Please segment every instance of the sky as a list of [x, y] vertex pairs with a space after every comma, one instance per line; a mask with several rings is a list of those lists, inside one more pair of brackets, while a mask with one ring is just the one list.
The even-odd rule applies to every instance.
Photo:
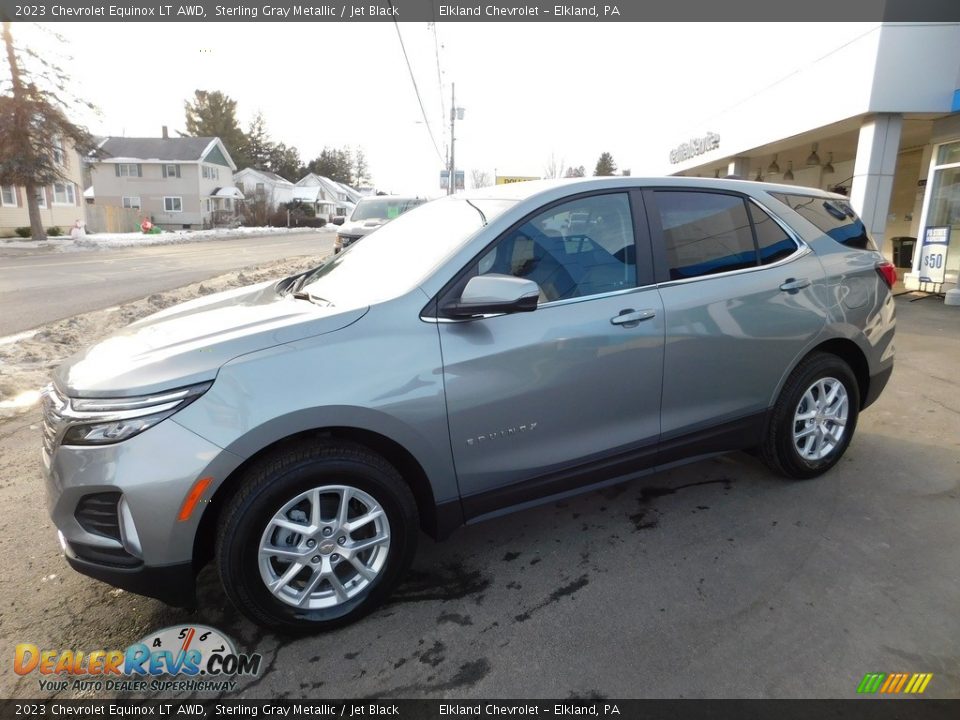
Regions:
[[[172, 134], [184, 129], [184, 103], [197, 89], [220, 90], [238, 101], [238, 118], [243, 129], [259, 110], [273, 139], [297, 147], [306, 162], [326, 146], [364, 149], [375, 187], [388, 192], [436, 196], [448, 144], [451, 84], [465, 115], [456, 123], [456, 165], [470, 178], [473, 169], [499, 175], [543, 176], [551, 157], [567, 166], [583, 165], [590, 175], [601, 152], [611, 152], [618, 167], [637, 175], [666, 173], [666, 149], [708, 130], [711, 116], [790, 74], [876, 25], [872, 23], [773, 24], [543, 23], [208, 23], [114, 23], [14, 24], [15, 41], [39, 52], [60, 54], [72, 79], [71, 92], [96, 104], [101, 112], [78, 117], [94, 134], [157, 138], [165, 124]], [[400, 40], [407, 53], [420, 96], [415, 92]], [[51, 29], [67, 38], [65, 46], [52, 39]]]

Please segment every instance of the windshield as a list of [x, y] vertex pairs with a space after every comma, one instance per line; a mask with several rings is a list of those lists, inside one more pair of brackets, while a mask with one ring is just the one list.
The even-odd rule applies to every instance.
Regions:
[[377, 219], [391, 220], [413, 208], [425, 202], [421, 198], [406, 198], [382, 197], [361, 200], [356, 207], [350, 219], [354, 221]]
[[515, 204], [516, 200], [471, 199], [471, 201], [450, 197], [423, 204], [384, 226], [336, 256], [304, 279], [302, 291], [340, 307], [350, 307], [373, 304], [405, 293], [420, 285], [439, 264], [460, 248], [465, 241], [489, 221]]

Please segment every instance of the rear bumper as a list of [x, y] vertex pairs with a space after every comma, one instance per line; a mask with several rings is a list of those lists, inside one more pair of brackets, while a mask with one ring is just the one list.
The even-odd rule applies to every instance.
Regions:
[[870, 376], [866, 395], [863, 399], [861, 409], [865, 409], [875, 402], [886, 386], [892, 374], [893, 368], [892, 362], [888, 367], [875, 374]]

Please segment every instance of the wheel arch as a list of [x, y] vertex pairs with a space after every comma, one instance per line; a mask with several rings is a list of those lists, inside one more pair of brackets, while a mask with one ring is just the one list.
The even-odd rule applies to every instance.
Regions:
[[215, 490], [203, 512], [194, 538], [193, 559], [198, 569], [212, 558], [215, 534], [223, 510], [243, 485], [241, 478], [250, 467], [264, 457], [301, 442], [321, 440], [332, 442], [343, 441], [361, 445], [380, 455], [396, 468], [413, 493], [417, 506], [421, 530], [434, 539], [442, 539], [464, 522], [459, 500], [437, 503], [427, 472], [413, 454], [400, 443], [385, 435], [368, 429], [346, 426], [328, 426], [299, 431], [272, 441], [249, 456], [228, 474]]
[[846, 337], [833, 337], [819, 342], [802, 353], [793, 364], [783, 375], [774, 394], [771, 403], [776, 401], [780, 394], [787, 379], [801, 363], [813, 354], [817, 352], [831, 354], [843, 360], [852, 370], [857, 382], [860, 405], [859, 410], [864, 408], [870, 385], [870, 371], [868, 361], [865, 353], [854, 340]]

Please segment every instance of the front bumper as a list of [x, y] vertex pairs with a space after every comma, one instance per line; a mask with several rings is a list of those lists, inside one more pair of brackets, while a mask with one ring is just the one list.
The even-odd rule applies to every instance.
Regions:
[[192, 608], [196, 607], [196, 594], [195, 571], [193, 563], [182, 563], [165, 566], [149, 566], [143, 565], [133, 568], [118, 568], [87, 561], [77, 556], [68, 544], [64, 548], [64, 553], [69, 565], [78, 572], [113, 586], [136, 594], [154, 598], [174, 607]]
[[[218, 482], [239, 464], [240, 460], [168, 418], [137, 436], [111, 446], [52, 446], [52, 452], [42, 450], [42, 467], [50, 515], [60, 534], [67, 562], [78, 571], [118, 587], [178, 605], [191, 605], [194, 594], [194, 542], [202, 515]], [[177, 518], [185, 499], [199, 478], [214, 477], [193, 513], [182, 522]]]

